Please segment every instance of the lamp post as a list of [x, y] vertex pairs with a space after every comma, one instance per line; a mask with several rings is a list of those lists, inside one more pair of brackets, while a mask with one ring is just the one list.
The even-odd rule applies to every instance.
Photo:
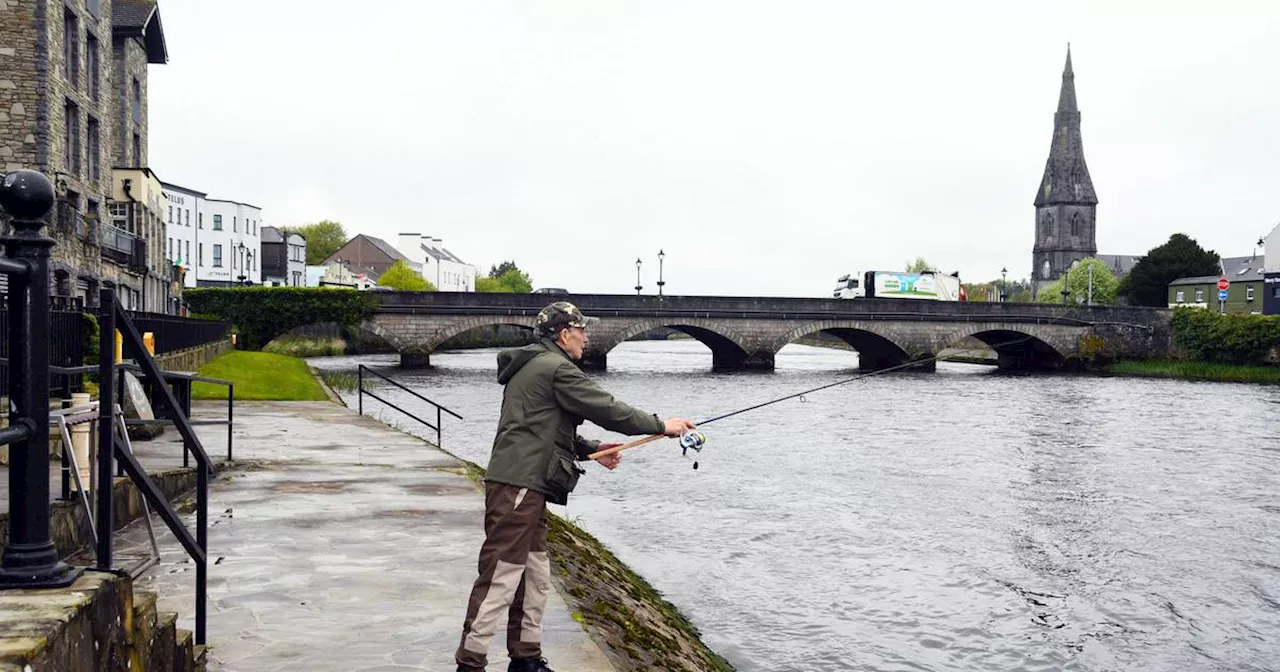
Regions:
[[663, 263], [665, 255], [663, 250], [659, 250], [658, 257], [660, 265], [659, 279], [657, 283], [659, 297], [663, 297], [663, 287], [665, 283], [663, 279]]
[[1007, 291], [1007, 267], [1002, 267], [1001, 273], [1002, 275], [1002, 279], [1000, 297], [1000, 301], [1003, 302], [1007, 301], [1008, 292]]
[[640, 271], [642, 262], [640, 258], [637, 258], [636, 262], [637, 280], [635, 288], [638, 296], [639, 296], [642, 289], [642, 286], [640, 282]]
[[246, 246], [240, 241], [237, 246], [239, 254], [240, 264], [239, 268], [240, 272], [238, 279], [240, 285], [246, 285], [245, 260], [245, 256]]

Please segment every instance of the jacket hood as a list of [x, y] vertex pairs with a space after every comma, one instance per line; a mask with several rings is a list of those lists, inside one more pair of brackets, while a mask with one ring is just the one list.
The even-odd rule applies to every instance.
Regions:
[[569, 358], [560, 347], [548, 338], [543, 338], [537, 342], [520, 348], [501, 351], [497, 356], [498, 370], [497, 381], [504, 385], [522, 368], [530, 361], [539, 355], [548, 352]]

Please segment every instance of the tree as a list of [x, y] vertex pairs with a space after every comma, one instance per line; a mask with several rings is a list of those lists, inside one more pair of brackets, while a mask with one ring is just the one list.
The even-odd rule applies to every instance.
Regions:
[[937, 271], [935, 267], [922, 257], [917, 257], [914, 262], [908, 262], [906, 265], [905, 271], [909, 273], [920, 273], [928, 271]]
[[281, 233], [286, 236], [290, 233], [298, 233], [306, 239], [306, 264], [311, 265], [319, 265], [347, 242], [348, 237], [341, 223], [329, 220], [324, 220], [319, 222], [295, 227], [281, 227]]
[[491, 268], [488, 277], [496, 279], [500, 278], [507, 272], [513, 270], [519, 270], [514, 261], [510, 260], [506, 260], [495, 266], [491, 265]]
[[532, 289], [532, 279], [527, 273], [520, 270], [513, 261], [504, 261], [496, 266], [492, 266], [488, 277], [481, 277], [476, 279], [476, 292], [530, 293]]
[[436, 291], [435, 286], [411, 268], [402, 258], [394, 262], [378, 279], [378, 285], [402, 291]]
[[[1092, 296], [1092, 305], [1110, 305], [1116, 300], [1119, 283], [1113, 273], [1105, 263], [1095, 258], [1086, 258], [1071, 267], [1065, 278], [1065, 285], [1069, 293], [1066, 300], [1070, 303], [1087, 303]], [[1060, 277], [1058, 280], [1042, 288], [1035, 299], [1040, 303], [1059, 303], [1063, 301], [1064, 278]], [[1092, 267], [1092, 282], [1090, 278], [1090, 267]]]
[[1119, 288], [1120, 293], [1128, 298], [1131, 304], [1156, 307], [1168, 307], [1168, 285], [1174, 280], [1184, 277], [1217, 276], [1221, 272], [1220, 259], [1216, 252], [1202, 249], [1195, 240], [1181, 233], [1172, 234], [1168, 242], [1152, 249], [1136, 263]]

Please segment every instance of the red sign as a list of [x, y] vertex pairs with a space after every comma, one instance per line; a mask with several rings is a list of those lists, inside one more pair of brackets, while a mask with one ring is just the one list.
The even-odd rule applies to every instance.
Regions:
[[1226, 290], [1229, 286], [1229, 280], [1225, 277], [1223, 277], [1218, 280], [1217, 284], [1217, 288], [1221, 290]]

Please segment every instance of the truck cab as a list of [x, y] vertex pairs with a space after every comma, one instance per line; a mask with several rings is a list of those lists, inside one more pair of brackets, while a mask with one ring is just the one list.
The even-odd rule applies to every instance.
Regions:
[[853, 273], [844, 275], [838, 278], [836, 287], [833, 292], [833, 298], [840, 299], [849, 299], [867, 296], [863, 283], [863, 274], [859, 273]]

